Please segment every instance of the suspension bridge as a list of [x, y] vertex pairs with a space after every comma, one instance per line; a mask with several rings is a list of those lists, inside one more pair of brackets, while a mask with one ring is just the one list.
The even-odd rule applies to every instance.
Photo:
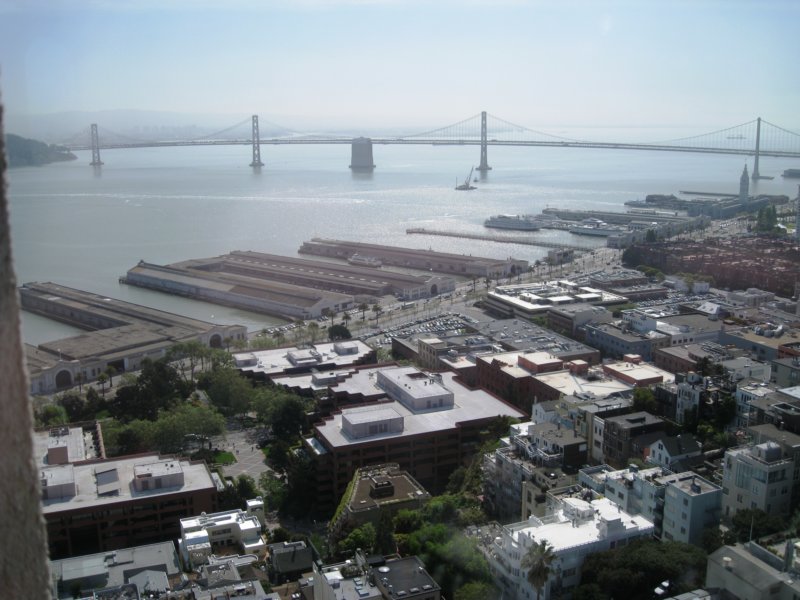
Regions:
[[760, 156], [800, 158], [800, 134], [758, 118], [748, 122], [699, 135], [649, 143], [589, 141], [554, 135], [512, 123], [484, 111], [461, 121], [429, 131], [396, 136], [363, 136], [297, 132], [273, 123], [263, 122], [265, 135], [261, 135], [258, 115], [254, 115], [222, 130], [193, 139], [176, 139], [156, 140], [139, 139], [101, 128], [96, 123], [60, 144], [72, 150], [92, 150], [92, 166], [103, 165], [99, 151], [109, 149], [189, 146], [244, 145], [252, 147], [252, 159], [250, 166], [257, 168], [264, 166], [261, 156], [261, 145], [338, 144], [351, 146], [351, 169], [373, 169], [373, 145], [468, 145], [481, 147], [477, 171], [491, 170], [488, 159], [488, 146], [521, 146], [686, 152], [743, 155], [754, 157], [753, 179], [760, 178], [759, 161]]

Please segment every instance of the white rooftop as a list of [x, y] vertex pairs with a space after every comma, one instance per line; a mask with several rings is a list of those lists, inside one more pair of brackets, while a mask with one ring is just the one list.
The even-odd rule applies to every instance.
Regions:
[[[551, 546], [556, 554], [571, 548], [598, 541], [602, 538], [600, 523], [607, 523], [616, 525], [631, 535], [637, 531], [644, 534], [653, 530], [653, 523], [640, 515], [630, 515], [608, 499], [603, 498], [589, 502], [569, 497], [562, 508], [551, 519], [542, 521], [533, 518], [528, 521], [507, 526], [513, 540], [526, 548], [533, 544], [545, 539]], [[587, 518], [573, 519], [569, 511], [579, 514], [592, 515]]]
[[[78, 465], [59, 465], [41, 469], [43, 475], [54, 479], [68, 477], [68, 472], [72, 470], [77, 492], [74, 496], [42, 501], [43, 514], [48, 514], [90, 507], [108, 505], [137, 498], [150, 497], [168, 494], [176, 491], [187, 492], [216, 488], [205, 462], [193, 464], [187, 461], [172, 458], [163, 459], [154, 454]], [[132, 484], [136, 472], [153, 474], [173, 471], [179, 467], [183, 473], [183, 485], [179, 487], [165, 487], [160, 489], [137, 491]], [[102, 496], [98, 494], [104, 484], [103, 474], [112, 472], [116, 474], [118, 493]], [[178, 467], [167, 467], [159, 463], [173, 463]]]
[[[335, 367], [352, 365], [373, 351], [368, 345], [359, 340], [350, 340], [345, 343], [339, 342], [319, 343], [314, 345], [313, 349], [284, 348], [280, 349], [249, 351], [245, 353], [233, 354], [239, 369], [244, 372], [262, 373], [269, 376], [282, 374], [291, 369], [295, 369], [299, 366], [309, 366], [315, 364], [322, 364]], [[294, 359], [301, 362], [292, 362], [290, 355]], [[254, 362], [256, 364], [241, 364]]]
[[[434, 411], [413, 412], [399, 402], [395, 401], [380, 404], [381, 409], [390, 409], [404, 420], [404, 431], [395, 433], [389, 432], [377, 434], [357, 439], [351, 439], [342, 430], [342, 416], [347, 415], [348, 420], [353, 413], [363, 409], [358, 408], [346, 409], [316, 427], [319, 436], [327, 441], [330, 446], [337, 447], [372, 441], [376, 439], [386, 439], [455, 429], [458, 423], [499, 416], [507, 416], [523, 419], [525, 414], [483, 390], [470, 390], [454, 380], [458, 374], [444, 371], [441, 375], [444, 387], [453, 392], [455, 404], [452, 408]], [[314, 447], [316, 451], [325, 450]], [[397, 369], [393, 366], [386, 368]]]

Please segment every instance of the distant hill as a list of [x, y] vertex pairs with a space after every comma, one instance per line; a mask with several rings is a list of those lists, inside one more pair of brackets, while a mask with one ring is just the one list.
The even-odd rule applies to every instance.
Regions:
[[55, 162], [73, 160], [78, 158], [63, 146], [49, 145], [40, 141], [25, 138], [8, 133], [5, 137], [5, 146], [9, 167], [32, 166], [37, 166]]

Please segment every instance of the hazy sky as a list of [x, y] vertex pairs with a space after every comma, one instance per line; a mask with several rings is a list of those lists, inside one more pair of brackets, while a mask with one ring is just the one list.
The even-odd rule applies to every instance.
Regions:
[[800, 49], [800, 0], [751, 0], [508, 1], [500, 0], [284, 0], [0, 0], [0, 86], [9, 115], [82, 110], [131, 109], [250, 115], [323, 118], [339, 124], [445, 125], [483, 111], [532, 127], [575, 126], [728, 126], [762, 117], [793, 130], [800, 126], [800, 77], [796, 76]]

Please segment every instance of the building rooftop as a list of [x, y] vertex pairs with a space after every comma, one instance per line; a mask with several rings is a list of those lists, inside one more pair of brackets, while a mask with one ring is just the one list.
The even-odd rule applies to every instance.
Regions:
[[[45, 515], [65, 511], [110, 505], [131, 500], [164, 495], [177, 492], [189, 492], [216, 488], [207, 466], [203, 463], [194, 463], [173, 458], [160, 458], [157, 454], [92, 462], [76, 465], [63, 465], [43, 467], [40, 471], [42, 479], [54, 483], [66, 483], [71, 479], [75, 486], [71, 494], [42, 500], [42, 510]], [[165, 486], [159, 489], [137, 489], [137, 478], [156, 479], [168, 475]], [[176, 474], [181, 477], [169, 477]]]
[[723, 489], [719, 486], [690, 471], [680, 473], [665, 475], [655, 478], [654, 481], [662, 485], [672, 485], [676, 487], [686, 494], [692, 496], [697, 496], [710, 493], [720, 492]]
[[350, 366], [363, 361], [375, 351], [367, 345], [359, 340], [349, 340], [341, 342], [319, 343], [308, 349], [292, 348], [284, 348], [268, 350], [253, 350], [234, 354], [234, 360], [237, 367], [244, 373], [257, 373], [270, 377], [298, 370], [310, 370], [317, 367], [332, 368]]
[[[354, 476], [355, 483], [349, 503], [350, 512], [359, 512], [376, 508], [383, 504], [392, 504], [398, 501], [412, 499], [417, 501], [430, 499], [430, 495], [414, 478], [405, 471], [401, 471], [397, 464], [361, 468]], [[385, 487], [387, 491], [375, 494], [376, 482], [380, 484], [379, 487]]]
[[567, 498], [562, 501], [562, 507], [552, 517], [541, 519], [532, 516], [527, 521], [510, 525], [504, 527], [512, 539], [524, 548], [543, 540], [547, 541], [553, 548], [555, 554], [603, 539], [603, 526], [628, 531], [639, 531], [643, 536], [653, 530], [653, 523], [639, 515], [634, 516], [620, 510], [619, 506], [604, 498], [593, 500], [589, 502], [575, 498]]
[[[343, 419], [350, 419], [352, 415], [365, 408], [346, 409], [316, 426], [317, 434], [329, 444], [335, 447], [384, 439], [443, 431], [456, 428], [458, 423], [507, 415], [516, 418], [523, 418], [525, 414], [483, 390], [470, 390], [455, 380], [456, 374], [449, 372], [440, 373], [443, 387], [454, 394], [454, 405], [450, 408], [433, 411], [425, 410], [414, 412], [401, 403], [394, 400], [377, 405], [381, 410], [390, 409], [403, 419], [403, 430], [399, 432], [385, 432], [359, 438], [353, 438], [343, 431]], [[398, 370], [397, 366], [390, 366], [379, 370]]]
[[637, 363], [621, 361], [604, 363], [603, 368], [606, 373], [615, 378], [619, 377], [636, 385], [642, 385], [656, 381], [667, 383], [674, 382], [675, 378], [673, 374], [648, 363], [641, 362]]
[[565, 395], [575, 395], [587, 398], [593, 397], [602, 398], [615, 394], [627, 393], [632, 389], [631, 385], [593, 370], [588, 377], [574, 374], [567, 370], [536, 374], [535, 379], [541, 382]]
[[647, 412], [642, 411], [633, 413], [606, 418], [606, 427], [611, 423], [619, 424], [618, 425], [623, 428], [632, 428], [662, 422], [662, 419]]
[[[129, 582], [134, 574], [146, 571], [157, 572], [170, 577], [179, 575], [181, 571], [178, 556], [173, 542], [163, 542], [155, 544], [140, 546], [113, 551], [58, 560], [50, 562], [51, 575], [60, 589], [58, 598], [72, 598], [71, 584], [85, 580], [90, 580], [96, 584], [96, 589], [119, 586]], [[87, 587], [83, 586], [82, 590], [88, 593]]]

